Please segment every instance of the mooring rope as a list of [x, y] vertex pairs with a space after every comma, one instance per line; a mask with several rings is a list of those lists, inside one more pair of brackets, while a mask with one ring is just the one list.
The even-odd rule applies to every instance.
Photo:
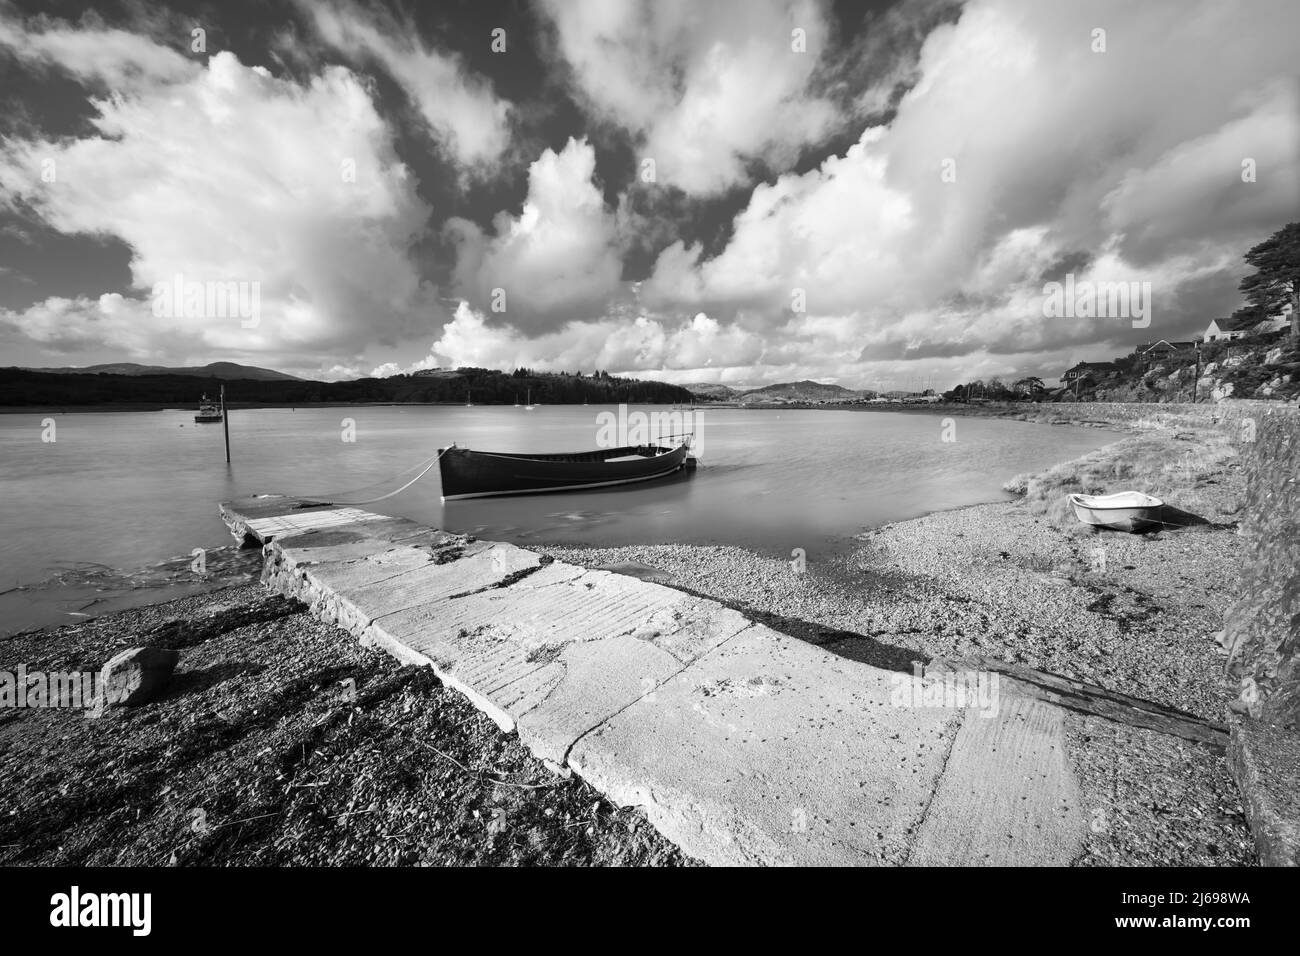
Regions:
[[[455, 447], [455, 442], [443, 449], [429, 460], [423, 469], [412, 479], [393, 491], [377, 497], [358, 501], [339, 501], [336, 496], [326, 495], [301, 495], [296, 497], [312, 500], [327, 500], [332, 504], [337, 504], [351, 506], [375, 503], [393, 497], [413, 485], [429, 471], [451, 447]], [[426, 463], [422, 462], [404, 470], [393, 477], [398, 477]]]

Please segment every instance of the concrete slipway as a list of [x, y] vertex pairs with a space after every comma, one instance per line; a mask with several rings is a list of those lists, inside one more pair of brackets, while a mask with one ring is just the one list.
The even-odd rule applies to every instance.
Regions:
[[557, 771], [578, 773], [617, 804], [641, 806], [658, 829], [690, 855], [711, 864], [1068, 864], [1082, 848], [1087, 819], [1064, 752], [1062, 709], [1006, 681], [995, 717], [971, 708], [900, 706], [890, 696], [902, 675], [845, 659], [764, 626], [714, 601], [633, 577], [551, 561], [511, 544], [472, 540], [370, 512], [262, 495], [221, 506], [222, 516], [239, 540], [264, 544], [264, 584], [306, 602], [315, 614], [407, 662], [428, 666]]

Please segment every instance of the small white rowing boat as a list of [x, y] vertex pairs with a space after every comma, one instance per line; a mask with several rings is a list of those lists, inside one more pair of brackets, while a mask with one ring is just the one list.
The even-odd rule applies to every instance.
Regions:
[[1153, 525], [1163, 524], [1160, 517], [1164, 504], [1162, 500], [1140, 492], [1128, 491], [1114, 494], [1097, 496], [1077, 494], [1070, 494], [1068, 498], [1079, 520], [1087, 524], [1131, 532], [1142, 530]]

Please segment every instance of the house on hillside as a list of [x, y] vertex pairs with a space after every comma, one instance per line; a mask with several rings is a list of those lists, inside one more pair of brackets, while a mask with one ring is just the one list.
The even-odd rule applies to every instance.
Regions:
[[1120, 374], [1120, 368], [1113, 362], [1081, 362], [1062, 374], [1061, 379], [1062, 383], [1069, 385], [1087, 382], [1097, 383], [1116, 376]]
[[1215, 319], [1208, 326], [1203, 336], [1203, 341], [1230, 341], [1242, 338], [1249, 334], [1269, 334], [1286, 328], [1290, 325], [1293, 303], [1287, 302], [1278, 314], [1261, 319], [1248, 314], [1239, 314], [1232, 317]]
[[1211, 321], [1203, 336], [1203, 342], [1222, 341], [1230, 341], [1241, 338], [1248, 334], [1257, 323], [1254, 318], [1243, 316], [1218, 318]]
[[1138, 346], [1135, 352], [1138, 365], [1143, 371], [1155, 363], [1179, 355], [1191, 355], [1197, 349], [1197, 343], [1193, 341], [1170, 342], [1166, 340], [1162, 340], [1152, 343], [1145, 343]]
[[1149, 362], [1165, 358], [1180, 353], [1192, 353], [1196, 348], [1197, 343], [1193, 341], [1170, 342], [1166, 340], [1161, 340], [1156, 342], [1140, 345], [1137, 350], [1138, 354]]

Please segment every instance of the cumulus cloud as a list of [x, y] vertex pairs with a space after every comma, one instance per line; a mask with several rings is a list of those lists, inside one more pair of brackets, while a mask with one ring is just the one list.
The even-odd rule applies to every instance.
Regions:
[[[812, 0], [729, 0], [704, 4], [681, 0], [545, 0], [543, 7], [555, 27], [558, 47], [581, 93], [599, 116], [635, 133], [644, 158], [655, 160], [657, 182], [700, 195], [715, 193], [746, 180], [746, 163], [757, 159], [784, 170], [807, 143], [820, 141], [833, 127], [836, 119], [832, 103], [811, 88], [829, 30], [823, 7]], [[791, 49], [794, 30], [803, 30], [804, 53]]]
[[528, 336], [508, 325], [490, 323], [486, 315], [462, 300], [451, 321], [444, 325], [428, 356], [411, 367], [383, 366], [384, 375], [438, 366], [521, 367], [558, 371], [603, 370], [621, 374], [653, 373], [653, 377], [667, 381], [697, 381], [702, 372], [717, 374], [728, 369], [749, 367], [762, 357], [764, 342], [736, 325], [725, 325], [701, 312], [683, 322], [647, 314], [629, 300], [615, 314], [596, 321], [571, 322], [540, 335]]
[[[302, 369], [313, 353], [361, 353], [373, 342], [395, 342], [425, 322], [432, 295], [407, 253], [429, 217], [363, 82], [343, 67], [328, 67], [303, 86], [241, 63], [228, 51], [213, 55], [207, 64], [143, 76], [135, 61], [166, 62], [170, 54], [140, 41], [115, 47], [120, 62], [96, 61], [94, 71], [108, 81], [119, 74], [136, 78], [128, 87], [94, 100], [93, 135], [78, 139], [6, 141], [0, 149], [0, 205], [38, 217], [63, 234], [115, 235], [130, 247], [133, 296], [49, 301], [0, 316], [1, 321], [54, 350], [100, 346], [137, 355], [164, 354], [183, 338], [187, 354], [251, 355]], [[186, 282], [259, 284], [261, 317], [254, 327], [241, 315], [154, 315], [153, 288], [180, 275]], [[93, 44], [93, 33], [74, 45], [52, 41], [48, 31], [28, 34], [29, 46], [56, 58]]]
[[[434, 225], [374, 103], [375, 88], [344, 67], [319, 67], [292, 81], [219, 52], [205, 63], [125, 31], [0, 15], [0, 46], [28, 68], [64, 69], [94, 90], [93, 134], [71, 139], [12, 137], [0, 147], [0, 205], [66, 233], [117, 236], [131, 248], [131, 295], [48, 299], [0, 315], [0, 326], [52, 351], [108, 347], [142, 358], [221, 352], [327, 375], [386, 373], [436, 364], [607, 370], [675, 380], [758, 384], [804, 377], [865, 386], [922, 370], [947, 381], [1033, 373], [1049, 378], [1077, 360], [1119, 354], [1140, 339], [1183, 339], [1235, 304], [1242, 252], [1292, 218], [1300, 203], [1300, 96], [1292, 53], [1300, 12], [1291, 0], [1257, 0], [1231, 9], [1207, 0], [1098, 1], [1085, 7], [1020, 0], [969, 0], [955, 18], [946, 0], [908, 0], [843, 47], [831, 34], [833, 7], [813, 0], [695, 3], [684, 0], [541, 0], [549, 35], [585, 116], [518, 115], [454, 53], [431, 46], [406, 20], [341, 0], [299, 8], [317, 37], [358, 69], [376, 64], [404, 90], [424, 123], [465, 175], [447, 191], [459, 216]], [[145, 307], [150, 286], [177, 273], [193, 279], [260, 281], [261, 324], [157, 318]], [[1155, 309], [1148, 330], [1114, 319], [1046, 319], [1042, 284], [1069, 271], [1080, 281], [1150, 281]], [[543, 131], [582, 132], [584, 122], [602, 151], [576, 136], [561, 149], [531, 150], [522, 203], [505, 205], [521, 182], [501, 173]], [[430, 274], [446, 274], [461, 305], [450, 318], [411, 256], [414, 248], [455, 259], [423, 264]], [[657, 184], [602, 181], [626, 173], [625, 143], [609, 126], [630, 134], [633, 159], [654, 158]], [[807, 54], [790, 50], [793, 29], [806, 30]], [[813, 148], [836, 153], [808, 169]], [[411, 341], [429, 356], [409, 366]], [[1095, 49], [1094, 29], [1105, 29], [1105, 52]], [[533, 125], [511, 144], [511, 124]], [[722, 208], [731, 228], [713, 228]]]
[[411, 20], [344, 0], [333, 2], [300, 0], [299, 4], [325, 42], [351, 58], [377, 61], [402, 86], [437, 139], [447, 148], [449, 154], [465, 167], [494, 167], [509, 144], [509, 104], [496, 96], [488, 82], [470, 72], [462, 58], [453, 51], [434, 49], [424, 43]]
[[594, 183], [595, 151], [585, 140], [570, 140], [559, 153], [548, 149], [529, 167], [528, 194], [518, 215], [502, 212], [495, 218], [491, 235], [461, 217], [449, 220], [445, 228], [457, 245], [456, 281], [460, 292], [476, 307], [535, 335], [561, 322], [599, 316], [619, 289], [622, 267], [618, 249], [618, 216], [606, 209], [601, 192]]
[[[1093, 265], [1079, 275], [1152, 282], [1159, 302], [1149, 337], [1183, 338], [1213, 317], [1181, 291], [1217, 278], [1230, 299], [1244, 249], [1282, 225], [1300, 203], [1300, 173], [1295, 162], [1300, 116], [1287, 23], [1300, 26], [1295, 5], [1261, 0], [1247, 17], [1208, 3], [1103, 4], [1081, 9], [1016, 0], [975, 0], [956, 23], [934, 30], [921, 52], [918, 84], [904, 96], [890, 125], [868, 129], [851, 149], [804, 174], [788, 174], [755, 189], [727, 247], [711, 260], [681, 241], [664, 250], [645, 289], [658, 309], [706, 307], [719, 316], [757, 314], [770, 335], [790, 322], [792, 290], [805, 289], [809, 313], [847, 320], [864, 345], [862, 362], [986, 349], [994, 355], [1057, 351], [1125, 338], [1112, 319], [1046, 323], [1041, 310], [1042, 275], [1055, 263], [1075, 258]], [[1258, 163], [1258, 181], [1244, 183], [1240, 172], [1246, 156]], [[1092, 29], [1107, 26], [1107, 51], [1094, 53]]]

